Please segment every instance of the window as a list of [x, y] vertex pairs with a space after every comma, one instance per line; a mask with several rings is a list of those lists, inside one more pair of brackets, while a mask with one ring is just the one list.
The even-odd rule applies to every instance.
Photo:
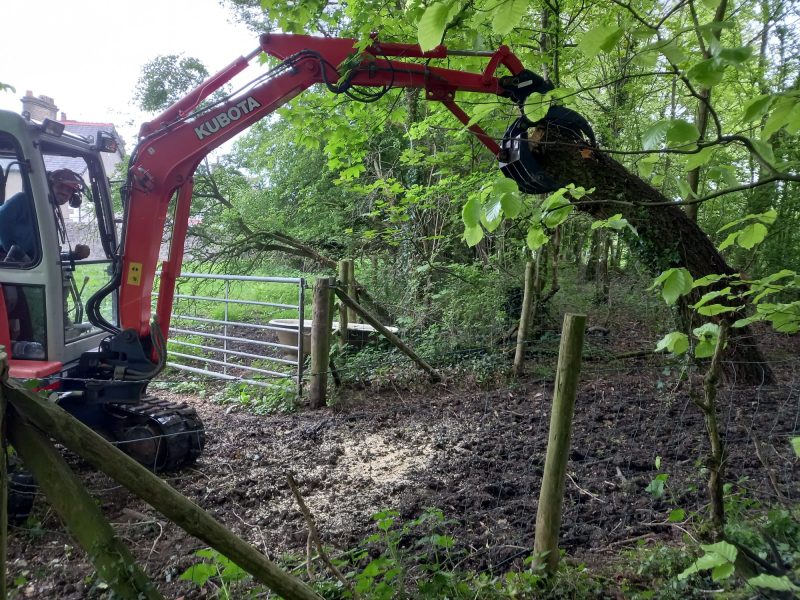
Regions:
[[8, 133], [0, 132], [0, 201], [0, 268], [29, 268], [39, 263], [40, 251], [39, 231], [37, 225], [34, 201], [26, 169], [16, 140]]

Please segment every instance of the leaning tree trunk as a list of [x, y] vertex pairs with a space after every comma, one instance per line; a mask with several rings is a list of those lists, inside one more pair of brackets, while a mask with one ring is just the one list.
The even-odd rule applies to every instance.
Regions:
[[[685, 267], [695, 279], [712, 274], [730, 274], [734, 273], [699, 226], [694, 222], [677, 206], [647, 206], [647, 204], [670, 203], [669, 199], [602, 151], [576, 143], [551, 128], [528, 138], [539, 140], [532, 149], [547, 175], [565, 185], [570, 182], [594, 191], [585, 201], [577, 204], [578, 209], [598, 219], [605, 219], [619, 213], [638, 231], [638, 238], [631, 246], [632, 251], [656, 274], [672, 267]], [[758, 348], [750, 343], [735, 344], [732, 340], [726, 356], [731, 366], [726, 375], [739, 383], [761, 384], [774, 382], [774, 376]], [[743, 327], [740, 336], [746, 340], [750, 337]]]

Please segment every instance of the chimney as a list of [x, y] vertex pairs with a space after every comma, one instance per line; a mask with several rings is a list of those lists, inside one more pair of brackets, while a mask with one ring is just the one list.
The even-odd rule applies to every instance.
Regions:
[[54, 102], [53, 98], [42, 95], [38, 97], [34, 97], [32, 91], [28, 90], [25, 95], [21, 100], [23, 113], [29, 113], [32, 120], [43, 121], [46, 117], [55, 121], [58, 109]]

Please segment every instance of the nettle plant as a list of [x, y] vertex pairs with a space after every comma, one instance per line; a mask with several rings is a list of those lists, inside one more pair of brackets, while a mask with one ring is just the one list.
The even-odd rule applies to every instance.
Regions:
[[[800, 300], [776, 301], [775, 297], [796, 297], [800, 287], [800, 278], [795, 271], [783, 269], [762, 278], [750, 279], [740, 273], [726, 275], [712, 274], [695, 280], [686, 268], [667, 269], [657, 277], [650, 289], [661, 288], [661, 295], [667, 304], [674, 305], [680, 297], [688, 295], [699, 289], [714, 287], [702, 295], [691, 307], [701, 316], [723, 318], [730, 315], [737, 317], [730, 325], [734, 328], [740, 328], [758, 321], [768, 321], [776, 332], [793, 334], [800, 330]], [[735, 245], [750, 251], [765, 239], [768, 232], [768, 225], [774, 224], [777, 214], [774, 209], [763, 213], [751, 214], [726, 224], [718, 233], [730, 231], [726, 238], [718, 247], [720, 251]], [[707, 358], [713, 355], [720, 329], [719, 324], [708, 322], [692, 330], [693, 340], [684, 332], [674, 331], [667, 334], [657, 343], [656, 351], [666, 350], [677, 355], [685, 353], [693, 341], [695, 358]]]

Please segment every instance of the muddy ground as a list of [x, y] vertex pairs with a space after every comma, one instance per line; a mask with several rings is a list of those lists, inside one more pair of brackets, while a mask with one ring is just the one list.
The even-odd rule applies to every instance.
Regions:
[[[374, 513], [393, 508], [405, 523], [420, 516], [429, 506], [440, 509], [448, 520], [439, 530], [455, 537], [458, 567], [499, 573], [517, 567], [532, 548], [537, 499], [545, 455], [552, 385], [550, 378], [526, 377], [512, 386], [482, 385], [464, 376], [453, 375], [442, 385], [387, 383], [340, 391], [336, 407], [313, 412], [302, 408], [295, 414], [258, 416], [237, 405], [218, 405], [203, 397], [159, 390], [157, 395], [193, 405], [201, 415], [208, 429], [206, 451], [193, 468], [165, 476], [176, 487], [270, 557], [305, 554], [307, 528], [286, 481], [285, 472], [292, 472], [327, 544], [338, 549], [353, 548], [375, 531]], [[593, 561], [637, 544], [680, 539], [706, 504], [702, 457], [706, 449], [703, 422], [675, 368], [658, 359], [634, 358], [621, 361], [586, 361], [579, 390], [566, 488], [561, 544], [569, 556]], [[792, 501], [798, 500], [798, 463], [791, 451], [788, 437], [799, 434], [800, 378], [796, 339], [780, 338], [776, 344], [781, 383], [775, 386], [723, 387], [719, 396], [722, 431], [729, 453], [728, 478], [739, 492], [772, 503], [779, 492]], [[207, 545], [183, 533], [148, 506], [76, 458], [68, 456], [116, 529], [166, 597], [203, 597], [203, 592], [177, 577], [198, 559], [192, 553]], [[38, 498], [33, 518], [24, 526], [11, 528], [10, 569], [18, 597], [72, 599], [104, 596], [83, 551], [77, 548], [43, 498]], [[646, 490], [659, 473], [668, 474], [662, 494]], [[676, 507], [686, 510], [686, 523], [668, 523], [668, 517]]]

